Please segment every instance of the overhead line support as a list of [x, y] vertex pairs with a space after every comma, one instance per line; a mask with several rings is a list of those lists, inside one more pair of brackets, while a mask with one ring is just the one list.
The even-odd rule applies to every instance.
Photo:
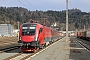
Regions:
[[66, 43], [68, 40], [68, 0], [66, 0]]

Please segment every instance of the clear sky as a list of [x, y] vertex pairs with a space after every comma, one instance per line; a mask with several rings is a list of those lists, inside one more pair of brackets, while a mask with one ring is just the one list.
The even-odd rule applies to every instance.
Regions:
[[[23, 7], [28, 9], [32, 11], [39, 10], [45, 11], [50, 10], [52, 10], [61, 11], [66, 9], [66, 0], [0, 0], [0, 6], [2, 6], [6, 7], [4, 6], [9, 7]], [[76, 8], [77, 8], [84, 12], [90, 12], [90, 0], [68, 0], [68, 4], [69, 2], [68, 7], [69, 9]]]

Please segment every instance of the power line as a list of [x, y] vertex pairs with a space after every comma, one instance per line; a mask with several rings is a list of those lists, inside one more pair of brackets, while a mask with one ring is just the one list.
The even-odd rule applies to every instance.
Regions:
[[28, 3], [30, 3], [28, 4], [32, 6], [32, 7], [36, 9], [31, 3], [26, 0], [24, 0]]
[[27, 6], [19, 0], [16, 0], [26, 7], [29, 8], [28, 6]]
[[64, 0], [62, 3], [57, 5], [58, 6], [51, 7], [54, 9], [59, 8], [57, 7], [62, 7], [62, 6], [65, 2]]

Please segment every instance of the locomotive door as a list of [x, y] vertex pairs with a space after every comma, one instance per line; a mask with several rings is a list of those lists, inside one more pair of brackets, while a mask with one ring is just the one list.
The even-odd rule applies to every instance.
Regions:
[[38, 40], [40, 41], [40, 44], [44, 44], [44, 32], [43, 28], [40, 28], [38, 36]]

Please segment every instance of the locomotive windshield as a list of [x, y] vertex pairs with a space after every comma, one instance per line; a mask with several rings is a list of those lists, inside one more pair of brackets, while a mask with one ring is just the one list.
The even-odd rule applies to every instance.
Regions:
[[36, 27], [36, 25], [34, 24], [24, 24], [22, 27], [22, 34], [23, 36], [28, 35], [35, 35]]

